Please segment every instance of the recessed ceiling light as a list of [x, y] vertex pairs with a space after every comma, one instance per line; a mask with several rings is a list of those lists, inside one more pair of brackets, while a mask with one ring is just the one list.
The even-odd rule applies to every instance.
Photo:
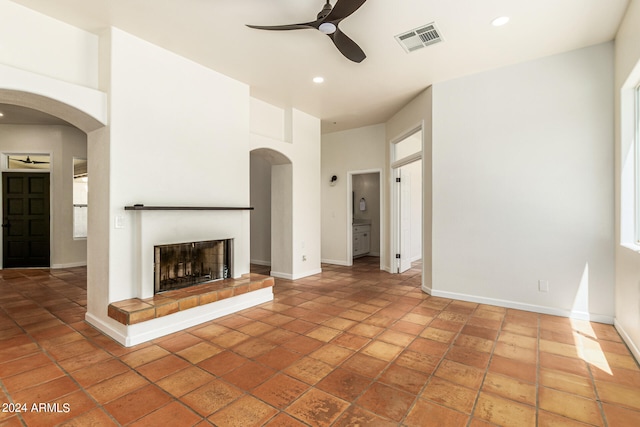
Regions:
[[498, 27], [498, 26], [502, 26], [508, 23], [510, 19], [510, 18], [506, 16], [502, 16], [497, 18], [496, 18], [492, 21], [492, 25]]
[[318, 77], [314, 77], [313, 80], [314, 83], [319, 84], [324, 82], [324, 78], [320, 76], [316, 76]]
[[4, 115], [1, 111], [0, 113], [0, 117], [3, 117]]

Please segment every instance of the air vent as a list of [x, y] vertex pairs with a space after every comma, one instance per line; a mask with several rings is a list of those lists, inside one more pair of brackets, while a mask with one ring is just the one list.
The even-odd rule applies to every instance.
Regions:
[[409, 53], [440, 42], [443, 40], [439, 31], [433, 22], [410, 31], [395, 36], [396, 40], [400, 43], [407, 53]]

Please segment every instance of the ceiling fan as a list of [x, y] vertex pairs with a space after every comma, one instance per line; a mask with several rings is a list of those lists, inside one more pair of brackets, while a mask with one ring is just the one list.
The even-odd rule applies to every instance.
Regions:
[[246, 25], [251, 28], [265, 30], [292, 30], [314, 28], [330, 37], [337, 48], [345, 57], [352, 61], [359, 63], [364, 60], [366, 56], [362, 49], [339, 29], [339, 23], [353, 13], [363, 5], [366, 0], [337, 0], [333, 8], [328, 0], [320, 12], [319, 12], [315, 21], [297, 24], [270, 26]]

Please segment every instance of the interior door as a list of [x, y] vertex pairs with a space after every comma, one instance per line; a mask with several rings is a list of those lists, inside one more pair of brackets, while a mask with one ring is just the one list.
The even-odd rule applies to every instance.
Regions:
[[411, 268], [411, 187], [410, 174], [401, 168], [398, 169], [400, 178], [399, 199], [400, 210], [399, 214], [400, 240], [400, 252], [399, 273], [405, 272]]
[[49, 173], [27, 173], [5, 172], [3, 178], [3, 268], [46, 267], [50, 267], [50, 216]]

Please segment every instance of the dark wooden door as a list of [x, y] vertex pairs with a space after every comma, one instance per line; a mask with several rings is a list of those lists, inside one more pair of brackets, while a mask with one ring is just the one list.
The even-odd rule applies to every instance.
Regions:
[[49, 173], [15, 173], [5, 172], [3, 176], [3, 268], [38, 267], [50, 267], [50, 204]]

